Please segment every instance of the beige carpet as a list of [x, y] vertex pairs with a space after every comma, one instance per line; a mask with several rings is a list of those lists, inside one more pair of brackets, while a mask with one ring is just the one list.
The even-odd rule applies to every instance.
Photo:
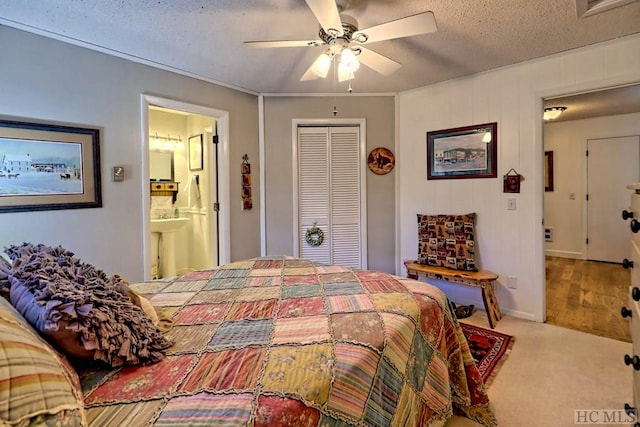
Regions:
[[[554, 427], [575, 426], [573, 418], [575, 409], [620, 409], [632, 401], [632, 368], [624, 364], [624, 354], [631, 353], [632, 344], [547, 324], [538, 323], [505, 316], [497, 325], [496, 330], [515, 336], [515, 342], [511, 351], [488, 390], [489, 396], [500, 427]], [[455, 416], [446, 423], [445, 427], [478, 427], [476, 423], [464, 418]], [[472, 317], [464, 319], [465, 322], [489, 328], [484, 311], [476, 310]]]

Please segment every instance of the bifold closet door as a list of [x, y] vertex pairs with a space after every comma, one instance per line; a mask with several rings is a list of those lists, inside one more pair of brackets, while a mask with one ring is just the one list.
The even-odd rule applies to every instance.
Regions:
[[[361, 223], [361, 178], [360, 140], [359, 129], [356, 125], [346, 127], [298, 127], [297, 163], [298, 181], [298, 232], [300, 257], [326, 263], [361, 268], [362, 264]], [[306, 232], [315, 226], [322, 230], [324, 237], [322, 244], [313, 246], [306, 241]]]

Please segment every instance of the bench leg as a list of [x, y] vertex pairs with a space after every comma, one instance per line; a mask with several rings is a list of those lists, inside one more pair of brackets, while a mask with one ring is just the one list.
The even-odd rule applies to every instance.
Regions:
[[493, 283], [490, 283], [482, 287], [482, 294], [484, 305], [487, 315], [489, 323], [492, 329], [494, 329], [497, 322], [501, 319], [501, 315], [496, 296], [494, 290]]

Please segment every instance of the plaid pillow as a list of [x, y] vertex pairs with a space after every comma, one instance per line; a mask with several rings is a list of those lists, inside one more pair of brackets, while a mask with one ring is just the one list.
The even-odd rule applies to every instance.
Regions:
[[0, 385], [0, 424], [15, 426], [55, 425], [60, 426], [86, 426], [84, 407], [80, 383], [77, 374], [64, 358], [52, 348], [35, 332], [7, 300], [0, 298]]
[[417, 263], [433, 266], [444, 267], [458, 270], [477, 271], [475, 243], [475, 212], [464, 215], [428, 215], [418, 214], [418, 252]]

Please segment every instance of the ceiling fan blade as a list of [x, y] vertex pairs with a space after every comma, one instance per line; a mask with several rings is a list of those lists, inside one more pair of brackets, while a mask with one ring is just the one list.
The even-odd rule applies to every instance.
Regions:
[[336, 3], [332, 0], [305, 0], [311, 10], [325, 32], [330, 33], [330, 30], [334, 30], [341, 34], [343, 33], [342, 27], [342, 23]]
[[249, 48], [268, 48], [291, 47], [302, 47], [319, 46], [325, 44], [322, 40], [291, 40], [293, 41], [285, 40], [277, 40], [275, 41], [245, 41], [244, 45]]
[[359, 47], [361, 52], [357, 57], [360, 62], [377, 72], [385, 76], [392, 74], [400, 68], [401, 64], [373, 51], [363, 47]]
[[[365, 29], [363, 29], [354, 33], [352, 39], [361, 44], [369, 43], [386, 40], [433, 32], [437, 31], [437, 27], [434, 15], [431, 11], [422, 13], [381, 24]], [[359, 35], [366, 34], [366, 41], [358, 41]]]

